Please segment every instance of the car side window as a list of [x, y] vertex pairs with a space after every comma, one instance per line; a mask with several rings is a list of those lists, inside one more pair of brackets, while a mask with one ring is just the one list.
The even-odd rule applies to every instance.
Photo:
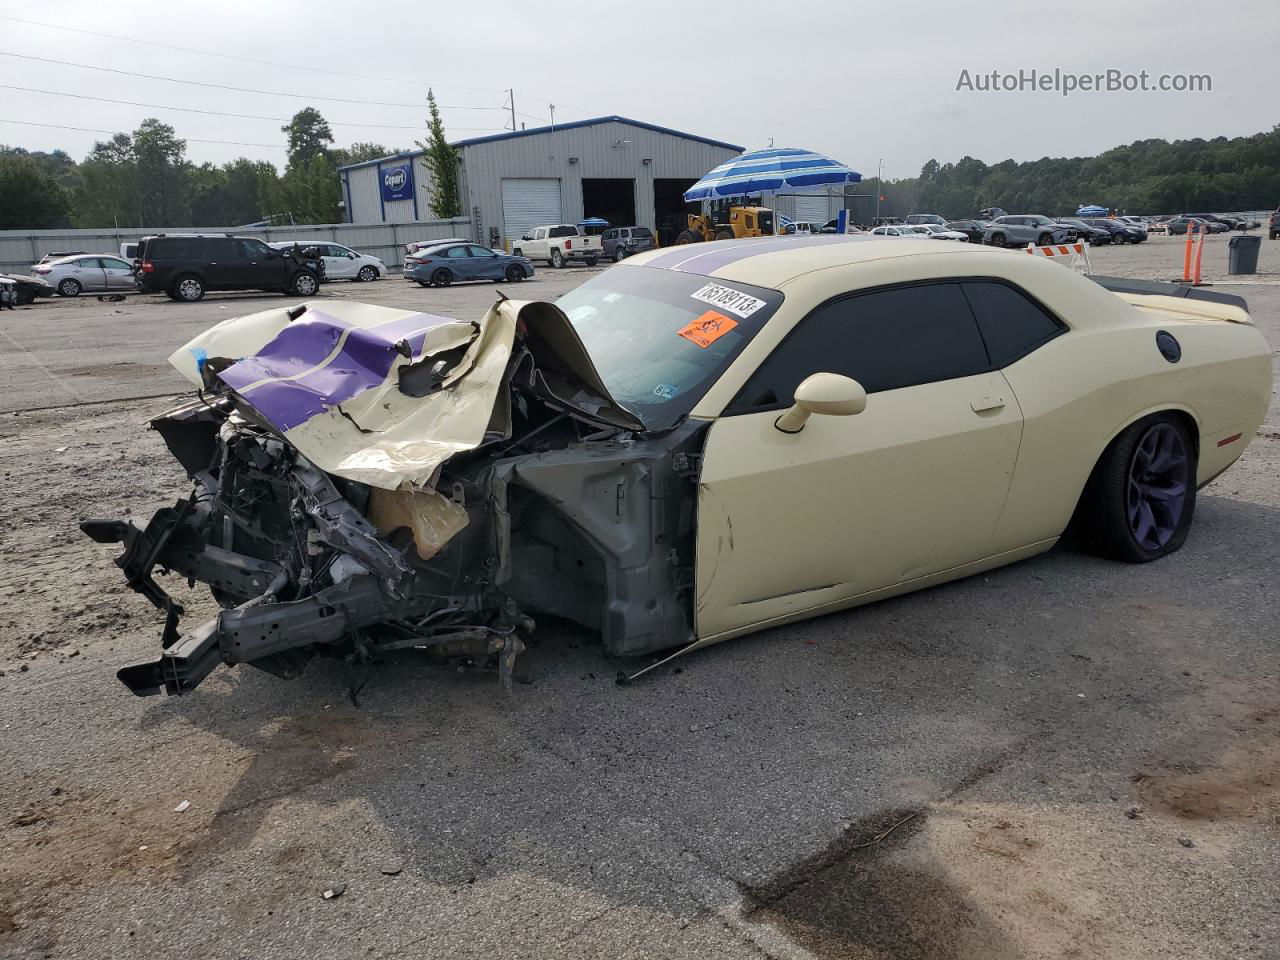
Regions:
[[974, 375], [990, 369], [990, 362], [972, 313], [958, 282], [945, 282], [893, 288], [843, 297], [821, 305], [800, 322], [749, 379], [727, 412], [739, 413], [790, 406], [799, 383], [816, 372], [831, 372], [859, 380], [869, 394], [893, 389]]
[[103, 267], [111, 269], [131, 269], [129, 264], [122, 260], [114, 258], [100, 258], [100, 263]]
[[445, 257], [455, 259], [468, 258], [470, 255], [466, 246], [455, 246], [447, 249], [445, 253]]
[[1065, 326], [1022, 292], [1004, 283], [974, 280], [962, 282], [963, 290], [976, 318], [993, 367], [1005, 367], [1066, 330]]
[[241, 250], [239, 245], [236, 241], [226, 238], [206, 238], [205, 254], [211, 260], [232, 260], [241, 258]]
[[470, 256], [480, 258], [493, 256], [495, 252], [490, 249], [473, 245], [468, 248]]

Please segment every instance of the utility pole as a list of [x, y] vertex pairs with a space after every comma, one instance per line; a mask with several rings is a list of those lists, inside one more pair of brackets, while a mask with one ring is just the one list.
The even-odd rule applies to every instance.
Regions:
[[518, 130], [516, 119], [516, 114], [514, 106], [514, 91], [513, 88], [508, 90], [512, 129], [514, 131]]
[[876, 205], [876, 212], [875, 216], [877, 223], [880, 216], [880, 199], [882, 195], [883, 184], [882, 181], [883, 161], [882, 157], [878, 162], [877, 184]]
[[555, 122], [554, 115], [555, 107], [554, 103], [549, 103], [550, 123], [553, 132], [554, 132]]

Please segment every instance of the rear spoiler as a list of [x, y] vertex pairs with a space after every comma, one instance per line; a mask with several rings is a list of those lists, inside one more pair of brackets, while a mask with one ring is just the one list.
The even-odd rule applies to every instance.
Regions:
[[1211, 302], [1237, 307], [1247, 312], [1248, 308], [1245, 298], [1231, 294], [1212, 291], [1186, 284], [1128, 278], [1093, 275], [1089, 278], [1111, 292], [1145, 295], [1153, 295]]

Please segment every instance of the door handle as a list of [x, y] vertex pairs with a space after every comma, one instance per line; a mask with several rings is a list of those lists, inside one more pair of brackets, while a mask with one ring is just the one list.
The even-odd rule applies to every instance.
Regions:
[[971, 403], [971, 409], [976, 413], [981, 413], [993, 411], [1001, 409], [1006, 405], [1006, 399], [1001, 396], [991, 396], [974, 399]]

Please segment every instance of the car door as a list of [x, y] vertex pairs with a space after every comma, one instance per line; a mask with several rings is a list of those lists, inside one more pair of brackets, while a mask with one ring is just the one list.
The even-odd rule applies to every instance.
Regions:
[[132, 266], [124, 260], [111, 257], [99, 258], [104, 272], [105, 288], [114, 292], [134, 289], [135, 284]]
[[84, 291], [102, 291], [108, 289], [101, 257], [81, 257], [70, 263], [66, 274], [78, 281]]
[[248, 261], [242, 245], [237, 239], [223, 237], [210, 237], [205, 239], [205, 254], [207, 258], [207, 282], [210, 289], [233, 290], [245, 287], [248, 270]]
[[446, 249], [443, 254], [447, 267], [452, 273], [455, 280], [471, 280], [476, 279], [477, 260], [471, 256], [469, 245], [456, 245]]
[[341, 279], [353, 280], [357, 273], [357, 259], [354, 253], [341, 245], [333, 244], [317, 244], [323, 255], [327, 280]]
[[473, 262], [473, 276], [477, 279], [499, 280], [504, 278], [506, 264], [496, 252], [488, 248], [472, 245], [468, 249]]
[[545, 259], [549, 256], [547, 239], [548, 227], [537, 227], [530, 234], [530, 241], [521, 244], [523, 255], [531, 259]]
[[234, 242], [238, 248], [241, 261], [241, 288], [250, 289], [279, 289], [284, 287], [286, 283], [287, 261], [282, 253], [269, 247], [264, 241], [256, 238], [235, 238]]
[[[696, 624], [699, 637], [717, 635], [835, 604], [985, 558], [994, 552], [993, 541], [1017, 459], [1022, 419], [1008, 382], [991, 365], [971, 309], [956, 281], [903, 286], [835, 298], [809, 313], [749, 378], [736, 398], [710, 428], [701, 466], [696, 565]], [[812, 416], [798, 434], [783, 433], [774, 425], [802, 380], [821, 371], [856, 378], [869, 392], [865, 411], [853, 416]]]

